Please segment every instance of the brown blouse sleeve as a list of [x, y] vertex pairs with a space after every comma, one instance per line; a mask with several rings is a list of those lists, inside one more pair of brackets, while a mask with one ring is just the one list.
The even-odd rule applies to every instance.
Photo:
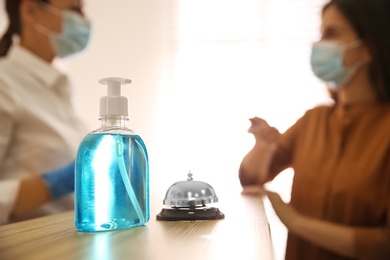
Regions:
[[285, 132], [281, 136], [280, 143], [279, 141], [278, 147], [272, 160], [270, 167], [270, 180], [274, 179], [279, 173], [291, 166], [293, 157], [294, 144], [296, 140], [298, 134], [301, 128], [306, 115], [301, 118]]

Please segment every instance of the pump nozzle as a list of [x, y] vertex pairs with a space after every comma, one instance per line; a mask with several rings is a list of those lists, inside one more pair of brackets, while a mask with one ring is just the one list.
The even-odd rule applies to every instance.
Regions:
[[110, 77], [99, 80], [99, 84], [107, 85], [107, 96], [100, 97], [100, 116], [128, 116], [128, 103], [127, 98], [121, 95], [121, 85], [132, 83], [130, 79], [115, 77]]

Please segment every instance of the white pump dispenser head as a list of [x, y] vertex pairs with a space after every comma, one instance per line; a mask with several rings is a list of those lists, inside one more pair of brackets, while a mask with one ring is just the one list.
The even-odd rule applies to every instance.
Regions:
[[107, 95], [100, 98], [100, 117], [109, 116], [123, 116], [128, 117], [128, 102], [127, 98], [121, 95], [121, 85], [132, 83], [130, 79], [121, 78], [117, 77], [110, 77], [99, 80], [99, 84], [107, 85]]

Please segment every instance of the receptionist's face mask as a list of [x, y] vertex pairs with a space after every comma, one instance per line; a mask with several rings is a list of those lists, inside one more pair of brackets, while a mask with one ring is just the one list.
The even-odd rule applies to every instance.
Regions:
[[324, 41], [315, 42], [312, 47], [311, 58], [311, 67], [314, 74], [320, 79], [327, 83], [328, 88], [332, 89], [336, 89], [345, 84], [353, 77], [358, 69], [363, 65], [361, 62], [357, 62], [352, 66], [348, 68], [344, 66], [344, 58], [346, 50], [358, 47], [363, 43], [359, 40], [345, 44], [334, 41]]
[[57, 57], [66, 57], [79, 52], [83, 50], [87, 45], [89, 41], [91, 29], [91, 25], [89, 20], [85, 19], [82, 15], [74, 11], [66, 10], [60, 10], [56, 8], [49, 5], [45, 5], [44, 9], [56, 15], [59, 15], [62, 19], [62, 28], [60, 33], [50, 31], [49, 29], [40, 24], [37, 25], [37, 29], [43, 33], [49, 35], [53, 48], [55, 52]]

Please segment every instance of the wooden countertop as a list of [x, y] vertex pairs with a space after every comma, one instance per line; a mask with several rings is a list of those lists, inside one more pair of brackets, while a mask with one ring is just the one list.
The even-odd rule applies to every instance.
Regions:
[[79, 232], [74, 226], [73, 211], [63, 213], [7, 225], [0, 226], [0, 259], [40, 259], [102, 259], [169, 260], [205, 260], [238, 259], [246, 260], [257, 259], [274, 259], [269, 226], [264, 210], [262, 199], [235, 194], [223, 203], [215, 204], [225, 215], [225, 219], [220, 220], [173, 222], [156, 220], [156, 216], [162, 208], [162, 204], [152, 207], [150, 221], [144, 226], [127, 230], [90, 233]]

